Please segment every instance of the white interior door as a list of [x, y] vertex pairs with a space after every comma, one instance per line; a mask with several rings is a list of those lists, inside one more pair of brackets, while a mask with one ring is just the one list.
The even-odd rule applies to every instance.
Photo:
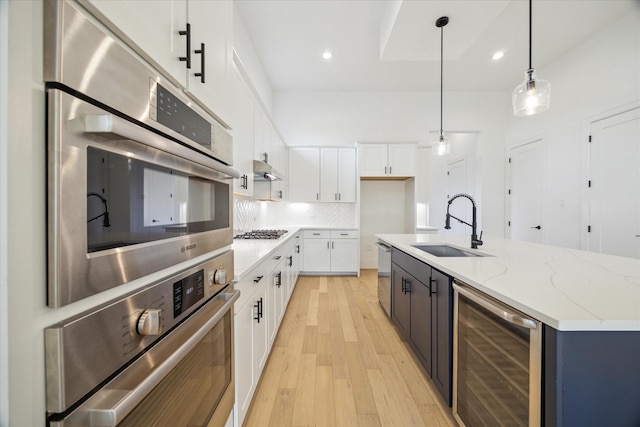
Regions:
[[510, 213], [509, 218], [510, 224], [510, 239], [541, 243], [543, 239], [543, 195], [545, 176], [543, 166], [543, 157], [542, 140], [538, 140], [519, 146], [510, 149], [509, 160], [510, 183], [508, 192]]
[[640, 108], [591, 123], [591, 135], [589, 173], [591, 182], [589, 208], [590, 221], [589, 250], [599, 252], [635, 258], [640, 258]]
[[[448, 164], [448, 169], [447, 173], [448, 181], [448, 190], [447, 201], [456, 194], [463, 193], [467, 193], [466, 178], [466, 161], [464, 157]], [[465, 198], [460, 198], [453, 202], [448, 210], [450, 214], [465, 221], [470, 224], [472, 223], [472, 206], [469, 200]], [[450, 234], [454, 234], [471, 235], [472, 228], [452, 218], [450, 222], [451, 227]]]

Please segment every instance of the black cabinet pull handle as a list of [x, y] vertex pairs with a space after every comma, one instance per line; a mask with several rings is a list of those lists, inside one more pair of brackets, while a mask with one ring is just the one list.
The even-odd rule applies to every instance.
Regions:
[[259, 314], [260, 318], [263, 318], [263, 298], [261, 297], [259, 301]]
[[542, 226], [538, 225], [530, 228], [535, 229], [539, 230], [542, 228], [540, 227]]
[[404, 291], [406, 290], [405, 285], [405, 280], [407, 280], [403, 277], [401, 278], [401, 282], [402, 284], [401, 289], [403, 293], [407, 293]]
[[255, 283], [257, 283], [265, 276], [259, 275], [261, 276], [257, 276], [254, 280]]
[[297, 245], [296, 248], [296, 253], [300, 253], [300, 245]]
[[292, 258], [294, 257], [290, 256], [288, 258], [288, 266], [291, 267], [292, 265]]
[[410, 290], [411, 281], [407, 279], [405, 279], [405, 288], [404, 292], [405, 294], [410, 293], [411, 289]]
[[193, 52], [196, 54], [200, 54], [201, 56], [201, 71], [198, 73], [194, 73], [195, 76], [200, 78], [201, 83], [205, 83], [205, 45], [206, 44], [202, 43], [200, 45], [200, 49]]
[[191, 68], [191, 27], [188, 22], [186, 25], [186, 30], [179, 31], [179, 35], [186, 36], [186, 56], [182, 57], [178, 57], [181, 62], [186, 62], [186, 68], [189, 69]]
[[282, 282], [282, 273], [280, 272], [279, 271], [276, 275], [276, 286], [279, 287], [281, 286]]
[[[432, 278], [430, 278], [430, 295], [436, 294], [437, 293], [437, 280]], [[436, 290], [434, 290], [435, 288]]]

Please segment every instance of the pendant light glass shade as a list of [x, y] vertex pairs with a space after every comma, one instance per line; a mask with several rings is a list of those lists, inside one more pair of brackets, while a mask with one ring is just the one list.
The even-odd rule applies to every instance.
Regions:
[[550, 85], [548, 81], [535, 79], [535, 69], [530, 69], [525, 72], [524, 82], [516, 87], [512, 96], [513, 108], [515, 116], [527, 116], [539, 113], [548, 109], [550, 104]]
[[432, 151], [433, 155], [438, 156], [444, 156], [450, 154], [450, 145], [449, 140], [442, 131], [437, 139], [433, 141], [432, 146]]
[[515, 116], [527, 116], [539, 113], [548, 109], [550, 104], [550, 84], [545, 80], [537, 80], [535, 74], [535, 70], [532, 66], [532, 0], [529, 0], [529, 67], [526, 71], [523, 83], [517, 86], [514, 91], [512, 97], [512, 103]]

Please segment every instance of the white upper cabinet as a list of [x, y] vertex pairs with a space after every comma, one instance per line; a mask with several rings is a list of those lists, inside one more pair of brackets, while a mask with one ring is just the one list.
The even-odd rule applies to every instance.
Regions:
[[315, 202], [319, 201], [320, 175], [320, 153], [318, 147], [294, 147], [289, 150], [289, 200], [299, 202]]
[[[229, 126], [232, 126], [233, 103], [231, 90], [232, 82], [232, 4], [230, 0], [207, 1], [203, 0], [138, 0], [132, 1], [88, 0], [84, 4], [143, 57], [156, 66], [175, 82], [184, 88], [186, 93], [212, 114]], [[186, 68], [189, 61], [190, 68]]]
[[290, 192], [289, 197], [290, 201], [303, 202], [356, 202], [356, 154], [354, 148], [330, 148], [308, 147], [295, 147], [290, 150], [289, 163], [289, 186]]
[[232, 72], [233, 50], [232, 39], [233, 5], [231, 1], [225, 0], [208, 1], [204, 0], [189, 0], [187, 4], [188, 18], [191, 30], [191, 67], [187, 84], [187, 93], [204, 104], [220, 119], [231, 126], [233, 106], [232, 89]]
[[320, 148], [321, 165], [320, 200], [323, 202], [356, 202], [356, 156], [355, 149], [351, 148]]
[[234, 167], [240, 172], [241, 178], [234, 180], [234, 193], [249, 196], [253, 196], [253, 162], [254, 116], [254, 99], [251, 91], [244, 80], [239, 70], [234, 66], [233, 70], [234, 116], [233, 114], [234, 128], [233, 132], [234, 142], [233, 146], [234, 162]]
[[359, 173], [361, 177], [408, 177], [415, 176], [416, 144], [408, 143], [387, 144], [369, 143], [358, 144], [358, 153]]
[[270, 164], [269, 154], [271, 142], [270, 141], [271, 136], [270, 133], [270, 124], [265, 114], [257, 101], [254, 101], [254, 159], [265, 161]]

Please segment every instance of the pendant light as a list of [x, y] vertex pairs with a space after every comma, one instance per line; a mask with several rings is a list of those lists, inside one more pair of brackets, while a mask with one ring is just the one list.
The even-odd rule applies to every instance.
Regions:
[[512, 96], [513, 108], [515, 116], [527, 116], [543, 112], [549, 108], [550, 100], [550, 85], [547, 81], [536, 79], [535, 70], [532, 66], [532, 0], [529, 0], [529, 67], [525, 73], [524, 81], [516, 87]]
[[449, 21], [448, 17], [444, 16], [437, 19], [435, 24], [441, 31], [441, 35], [440, 76], [440, 127], [439, 136], [432, 146], [433, 154], [439, 156], [443, 156], [449, 153], [450, 149], [449, 139], [445, 137], [443, 129], [443, 88], [443, 27], [447, 25]]

